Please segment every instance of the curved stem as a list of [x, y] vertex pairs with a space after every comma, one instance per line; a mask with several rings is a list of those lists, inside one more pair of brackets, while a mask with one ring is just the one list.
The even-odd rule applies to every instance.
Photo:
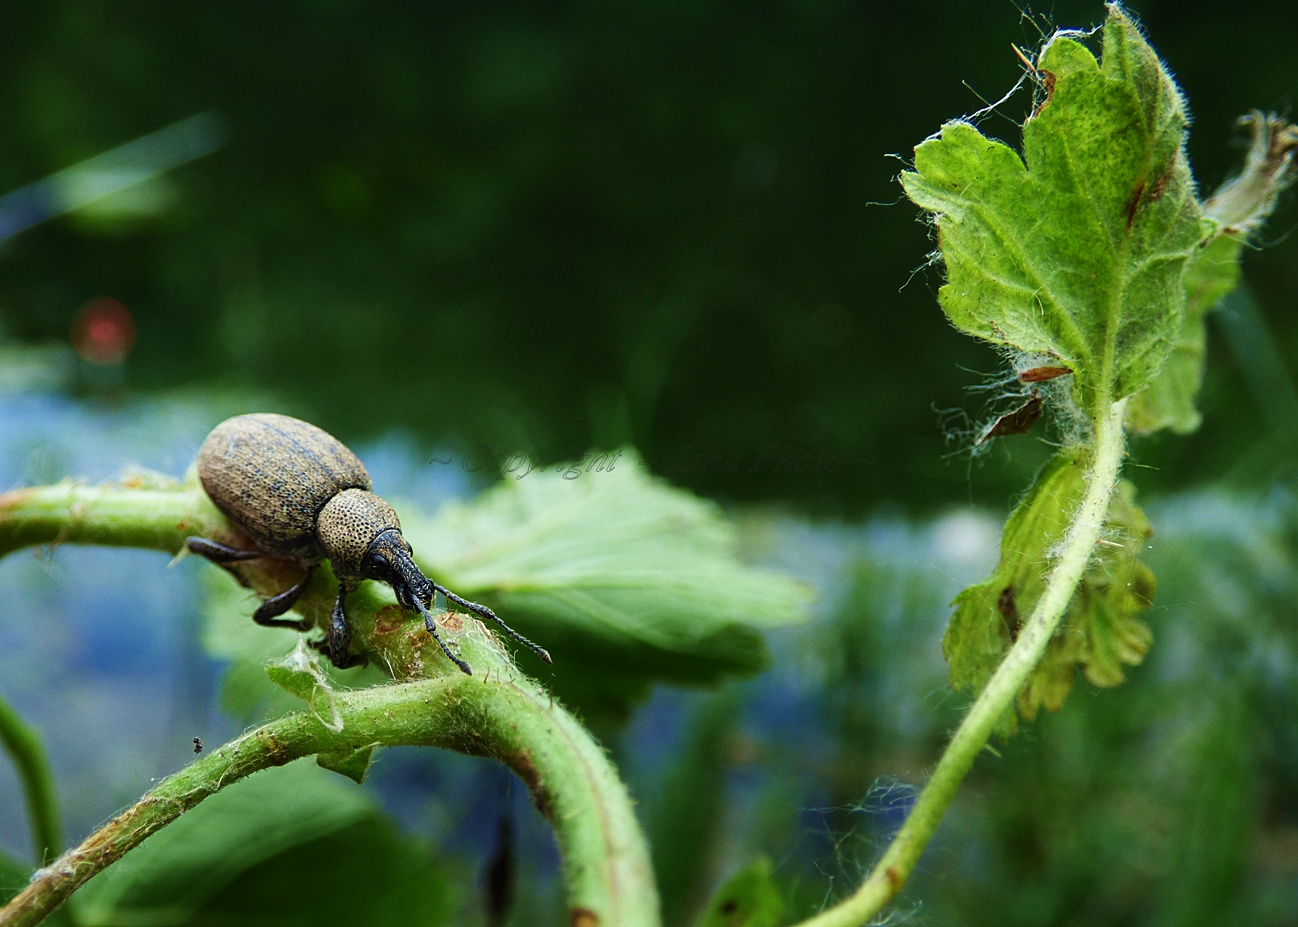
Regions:
[[61, 831], [53, 776], [39, 734], [29, 727], [4, 699], [0, 696], [0, 740], [13, 759], [22, 783], [31, 826], [33, 847], [37, 865], [41, 865], [59, 853], [62, 847]]
[[914, 870], [970, 768], [1043, 655], [1081, 579], [1104, 526], [1111, 496], [1116, 486], [1124, 452], [1123, 423], [1126, 399], [1110, 405], [1097, 421], [1095, 450], [1085, 495], [1067, 531], [1060, 552], [1042, 594], [1018, 638], [961, 723], [901, 829], [860, 888], [842, 902], [801, 923], [800, 927], [857, 927], [876, 915], [897, 895]]
[[[342, 730], [331, 730], [311, 711], [297, 712], [253, 730], [162, 781], [134, 805], [39, 873], [0, 913], [0, 926], [19, 927], [36, 924], [79, 886], [156, 831], [215, 792], [259, 770], [320, 753], [339, 753], [381, 745], [429, 745], [500, 759], [531, 787], [539, 810], [551, 821], [564, 854], [570, 909], [575, 922], [638, 925], [656, 924], [657, 904], [645, 849], [632, 815], [630, 801], [601, 749], [587, 737], [573, 718], [525, 679], [496, 677], [491, 680], [447, 675], [440, 678], [333, 694]], [[472, 649], [479, 664], [491, 648], [482, 640]]]
[[[207, 755], [152, 789], [142, 800], [35, 876], [32, 883], [0, 911], [0, 927], [34, 924], [60, 904], [81, 884], [161, 827], [215, 791], [258, 770], [314, 754], [340, 755], [378, 745], [423, 744], [499, 759], [521, 776], [554, 829], [561, 854], [572, 923], [655, 927], [659, 923], [657, 898], [646, 844], [625, 788], [604, 752], [587, 731], [541, 687], [519, 672], [484, 625], [468, 616], [449, 614], [441, 618], [444, 631], [474, 668], [475, 676], [465, 676], [448, 661], [420, 621], [403, 613], [388, 588], [368, 582], [348, 598], [354, 649], [391, 671], [398, 684], [354, 691], [326, 690], [323, 694], [338, 714], [306, 711], [278, 719]], [[87, 543], [147, 547], [175, 553], [190, 534], [230, 539], [230, 527], [194, 484], [167, 488], [61, 485], [0, 493], [0, 555], [30, 544]], [[301, 576], [300, 566], [267, 558], [236, 564], [230, 570], [242, 582], [262, 592], [280, 591]], [[296, 606], [309, 622], [324, 628], [330, 619], [336, 585], [327, 569], [319, 570]]]

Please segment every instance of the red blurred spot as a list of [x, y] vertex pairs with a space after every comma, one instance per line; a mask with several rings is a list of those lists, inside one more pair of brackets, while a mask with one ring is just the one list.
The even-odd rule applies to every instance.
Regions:
[[80, 357], [87, 361], [98, 364], [113, 364], [122, 362], [132, 349], [135, 338], [135, 326], [130, 313], [120, 301], [109, 297], [99, 297], [88, 302], [82, 307], [72, 325], [71, 337], [74, 348]]

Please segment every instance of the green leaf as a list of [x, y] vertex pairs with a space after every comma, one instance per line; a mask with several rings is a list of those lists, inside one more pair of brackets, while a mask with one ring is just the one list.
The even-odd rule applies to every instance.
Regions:
[[1201, 420], [1195, 403], [1202, 379], [1206, 339], [1205, 316], [1239, 284], [1240, 272], [1239, 262], [1246, 236], [1261, 226], [1274, 209], [1279, 191], [1292, 181], [1294, 154], [1298, 147], [1298, 129], [1279, 117], [1255, 112], [1241, 120], [1254, 134], [1243, 173], [1220, 187], [1204, 206], [1205, 218], [1219, 233], [1195, 253], [1185, 276], [1186, 312], [1176, 346], [1166, 366], [1149, 386], [1134, 398], [1128, 410], [1127, 427], [1135, 433], [1148, 433], [1165, 428], [1182, 435], [1196, 430]]
[[954, 600], [955, 611], [943, 639], [943, 651], [949, 663], [952, 684], [957, 690], [971, 688], [978, 692], [985, 685], [1015, 639], [1033, 604], [1041, 595], [1049, 551], [1058, 543], [1084, 490], [1083, 454], [1076, 449], [1056, 455], [1041, 473], [1029, 495], [1015, 509], [1006, 523], [1002, 539], [1000, 563], [989, 579], [965, 589]]
[[704, 914], [697, 923], [697, 927], [778, 927], [784, 911], [783, 899], [773, 881], [771, 860], [760, 856], [724, 883], [710, 902]]
[[[1122, 666], [1140, 664], [1151, 642], [1151, 633], [1138, 616], [1149, 607], [1155, 588], [1154, 576], [1137, 557], [1153, 531], [1143, 513], [1134, 503], [1132, 485], [1123, 482], [1110, 503], [1105, 535], [1071, 600], [1064, 621], [1017, 699], [1018, 712], [1030, 722], [1042, 706], [1057, 712], [1072, 687], [1078, 666], [1095, 686], [1114, 686], [1124, 681]], [[990, 578], [961, 592], [954, 601], [956, 609], [942, 643], [954, 688], [980, 691], [999, 665], [1040, 598], [1051, 563], [1051, 553], [1062, 540], [1071, 517], [1085, 493], [1085, 451], [1071, 449], [1060, 452], [1042, 472], [1028, 497], [1012, 512], [1003, 534], [1000, 562]], [[1015, 726], [1014, 717], [1006, 718], [1001, 733], [1011, 733]]]
[[[206, 900], [244, 871], [300, 843], [318, 838], [378, 814], [361, 790], [323, 772], [313, 764], [300, 762], [258, 773], [215, 794], [154, 835], [113, 866], [91, 879], [74, 897], [79, 922], [88, 925], [123, 923], [176, 923], [203, 906]], [[319, 887], [295, 886], [294, 891], [319, 891]], [[330, 860], [330, 872], [338, 871], [337, 861]]]
[[362, 783], [373, 761], [374, 746], [370, 746], [354, 750], [317, 754], [317, 764], [322, 768], [332, 771], [352, 780], [358, 784]]
[[1130, 19], [1112, 4], [1103, 32], [1102, 62], [1072, 36], [1056, 33], [1036, 62], [1046, 95], [1023, 128], [1024, 159], [1007, 145], [987, 138], [968, 122], [953, 121], [915, 150], [915, 170], [902, 173], [901, 182], [913, 202], [934, 213], [948, 280], [938, 293], [943, 309], [955, 325], [978, 337], [1025, 352], [1054, 357], [1075, 371], [1074, 399], [1089, 412], [1096, 397], [1111, 401], [1137, 392], [1155, 376], [1172, 351], [1181, 328], [1185, 297], [1181, 282], [1187, 263], [1204, 234], [1183, 147], [1186, 117], [1179, 90]]
[[204, 648], [210, 655], [229, 662], [221, 682], [220, 699], [222, 710], [246, 722], [280, 715], [301, 709], [301, 702], [267, 677], [266, 664], [281, 657], [294, 648], [301, 633], [288, 629], [261, 627], [252, 622], [251, 614], [259, 602], [250, 591], [237, 585], [225, 571], [205, 569], [200, 572], [204, 598], [202, 635]]
[[1137, 617], [1149, 608], [1156, 590], [1156, 580], [1152, 571], [1138, 558], [1154, 532], [1144, 512], [1134, 503], [1135, 486], [1125, 481], [1120, 483], [1109, 507], [1106, 537], [1093, 555], [1091, 564], [1072, 600], [1065, 628], [1084, 632], [1085, 645], [1081, 662], [1088, 680], [1098, 687], [1112, 687], [1124, 682], [1123, 665], [1140, 665], [1152, 641], [1152, 634], [1147, 625]]
[[1197, 251], [1187, 270], [1184, 285], [1187, 296], [1186, 311], [1174, 350], [1165, 366], [1150, 384], [1132, 399], [1128, 409], [1127, 426], [1132, 433], [1145, 434], [1166, 428], [1178, 434], [1188, 434], [1198, 429], [1201, 419], [1196, 403], [1203, 376], [1206, 335], [1205, 319], [1208, 312], [1237, 287], [1240, 275], [1239, 260], [1243, 245], [1242, 239], [1234, 235], [1220, 235]]
[[[716, 505], [648, 476], [635, 453], [623, 452], [605, 469], [567, 480], [563, 472], [534, 470], [524, 479], [509, 481], [470, 503], [451, 503], [429, 517], [410, 504], [398, 504], [404, 530], [423, 569], [462, 596], [480, 599], [495, 608], [509, 624], [548, 649], [556, 660], [552, 669], [521, 648], [513, 648], [525, 670], [550, 681], [556, 693], [594, 720], [618, 721], [655, 680], [709, 684], [728, 674], [763, 670], [770, 658], [761, 631], [804, 620], [810, 596], [808, 588], [784, 576], [747, 567], [738, 558], [735, 532]], [[326, 721], [329, 706], [315, 706], [325, 682], [352, 688], [378, 681], [379, 669], [349, 670], [340, 675], [322, 663], [295, 683], [287, 665], [274, 671], [276, 685], [269, 684], [264, 668], [303, 637], [295, 631], [259, 627], [249, 617], [256, 598], [216, 571], [207, 570], [204, 644], [210, 653], [231, 661], [221, 689], [223, 708], [244, 719], [279, 715], [299, 707], [280, 687], [309, 700]]]
[[561, 473], [537, 471], [492, 490], [472, 503], [451, 503], [423, 520], [402, 506], [403, 529], [422, 565], [458, 594], [487, 602], [511, 625], [552, 652], [554, 669], [532, 660], [525, 650], [514, 648], [525, 668], [546, 674], [561, 695], [587, 712], [620, 713], [654, 681], [707, 683], [729, 674], [763, 670], [769, 658], [762, 630], [803, 621], [810, 595], [806, 587], [784, 576], [747, 567], [737, 557], [735, 532], [715, 505], [649, 476], [633, 452], [623, 452], [609, 469], [566, 480]]
[[399, 832], [391, 821], [374, 815], [309, 842], [297, 844], [247, 870], [209, 899], [185, 927], [227, 927], [232, 924], [272, 927], [316, 927], [323, 924], [339, 927], [439, 927], [443, 925], [474, 923], [469, 896], [477, 895], [475, 873], [454, 861], [437, 856]]
[[80, 924], [87, 926], [125, 924], [184, 924], [190, 927], [231, 924], [310, 925], [323, 923], [369, 927], [413, 923], [435, 925], [455, 923], [462, 904], [456, 884], [467, 874], [448, 872], [448, 862], [433, 859], [424, 848], [402, 836], [360, 790], [326, 774], [312, 764], [301, 762], [261, 772], [212, 796], [86, 884], [71, 900]]

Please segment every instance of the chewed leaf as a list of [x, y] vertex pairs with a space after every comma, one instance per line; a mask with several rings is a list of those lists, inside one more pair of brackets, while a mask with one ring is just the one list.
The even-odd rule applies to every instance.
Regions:
[[[1044, 656], [1017, 697], [1018, 712], [1031, 721], [1041, 706], [1056, 711], [1061, 708], [1080, 668], [1095, 686], [1112, 686], [1124, 681], [1123, 666], [1140, 663], [1152, 640], [1150, 632], [1138, 616], [1148, 608], [1154, 592], [1155, 578], [1137, 556], [1152, 532], [1147, 519], [1133, 501], [1131, 484], [1122, 483], [1110, 504], [1105, 537], [1072, 598], [1064, 622], [1049, 643]], [[1043, 471], [1029, 496], [1016, 508], [1007, 523], [1002, 541], [1000, 562], [990, 578], [961, 592], [954, 603], [957, 607], [943, 641], [954, 687], [980, 690], [995, 671], [1042, 594], [1052, 555], [1086, 489], [1083, 451], [1069, 449], [1057, 455]], [[1015, 720], [1009, 717], [1002, 733], [1012, 732]]]
[[1036, 64], [1047, 94], [1023, 128], [1023, 156], [958, 120], [916, 148], [914, 169], [900, 178], [912, 201], [934, 213], [948, 280], [938, 293], [943, 308], [955, 325], [976, 336], [1029, 353], [1056, 357], [1075, 374], [1074, 396], [1088, 412], [1093, 394], [1117, 399], [1139, 391], [1157, 374], [1175, 345], [1186, 301], [1180, 279], [1204, 232], [1183, 145], [1186, 119], [1181, 97], [1173, 81], [1129, 18], [1114, 4], [1105, 23], [1102, 61], [1072, 36], [1058, 33], [1043, 50]]

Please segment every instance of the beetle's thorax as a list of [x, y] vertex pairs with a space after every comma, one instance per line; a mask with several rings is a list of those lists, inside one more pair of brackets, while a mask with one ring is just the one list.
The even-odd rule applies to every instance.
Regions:
[[337, 494], [326, 503], [317, 518], [316, 533], [322, 553], [331, 561], [336, 577], [346, 585], [353, 586], [365, 577], [362, 566], [365, 556], [376, 539], [385, 532], [395, 529], [399, 537], [400, 524], [396, 513], [388, 503], [374, 493], [360, 489], [347, 489]]

